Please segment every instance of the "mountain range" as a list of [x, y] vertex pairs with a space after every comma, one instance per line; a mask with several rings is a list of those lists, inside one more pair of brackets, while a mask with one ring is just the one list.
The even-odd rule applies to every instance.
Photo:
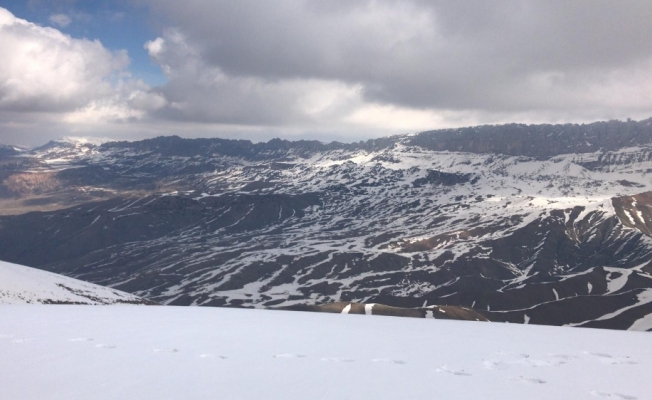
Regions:
[[353, 143], [273, 140], [263, 143], [238, 140], [162, 137], [134, 142], [91, 143], [72, 140], [55, 141], [31, 150], [0, 148], [0, 259], [115, 288], [162, 304], [297, 309], [327, 309], [331, 304], [376, 303], [396, 308], [428, 310], [428, 306], [462, 306], [491, 321], [645, 330], [652, 329], [652, 179], [652, 120], [556, 125], [500, 125], [432, 131]]

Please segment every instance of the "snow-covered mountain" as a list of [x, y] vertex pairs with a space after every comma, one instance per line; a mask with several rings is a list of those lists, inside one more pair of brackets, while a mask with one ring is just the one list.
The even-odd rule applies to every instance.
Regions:
[[652, 367], [651, 337], [648, 333], [477, 322], [397, 318], [258, 310], [191, 307], [166, 307], [0, 306], [0, 397], [4, 399], [39, 400], [62, 399], [358, 399], [505, 399], [643, 400], [650, 398], [649, 372]]
[[27, 211], [47, 205], [58, 210], [0, 217], [0, 259], [33, 266], [127, 291], [165, 304], [266, 307], [287, 307], [345, 302], [374, 303], [407, 308], [447, 305], [471, 308], [493, 321], [635, 329], [652, 315], [652, 188], [652, 126], [649, 120], [578, 125], [505, 125], [427, 132], [349, 144], [275, 140], [259, 144], [240, 140], [162, 138], [71, 147], [67, 153], [38, 150], [7, 159], [16, 168], [9, 171], [0, 192]]
[[0, 143], [0, 157], [5, 156], [13, 156], [18, 154], [21, 150], [16, 147], [12, 146], [4, 145]]
[[0, 305], [31, 304], [75, 304], [98, 305], [121, 304], [151, 304], [151, 302], [131, 294], [89, 283], [41, 270], [0, 261]]

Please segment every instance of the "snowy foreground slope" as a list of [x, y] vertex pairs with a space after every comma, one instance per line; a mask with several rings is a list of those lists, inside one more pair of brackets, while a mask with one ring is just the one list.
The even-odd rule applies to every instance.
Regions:
[[20, 265], [0, 261], [0, 305], [15, 304], [84, 304], [88, 305], [127, 304], [146, 304], [150, 302], [135, 295], [56, 274]]
[[652, 335], [647, 333], [490, 323], [257, 310], [189, 307], [93, 307], [37, 306], [0, 306], [0, 399], [526, 399], [651, 399]]

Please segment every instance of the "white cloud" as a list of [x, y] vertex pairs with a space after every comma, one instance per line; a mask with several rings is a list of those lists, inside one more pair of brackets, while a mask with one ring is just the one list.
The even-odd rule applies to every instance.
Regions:
[[54, 24], [62, 28], [64, 28], [71, 24], [72, 20], [68, 15], [64, 14], [54, 14], [49, 17], [49, 21]]
[[0, 65], [0, 110], [49, 111], [71, 111], [83, 106], [92, 100], [105, 96], [110, 96], [115, 92], [110, 81], [115, 75], [125, 70], [129, 63], [129, 59], [125, 51], [112, 52], [103, 47], [100, 42], [83, 39], [74, 39], [53, 28], [42, 27], [17, 18], [6, 10], [0, 8], [0, 45], [3, 55], [3, 61]]
[[[166, 103], [160, 94], [151, 91], [149, 86], [130, 77], [128, 68], [130, 61], [126, 50], [112, 51], [104, 47], [98, 40], [76, 39], [53, 28], [40, 26], [18, 18], [5, 9], [0, 8], [0, 47], [4, 58], [0, 65], [0, 125], [16, 127], [23, 123], [62, 124], [71, 126], [130, 121], [146, 117], [148, 111], [162, 108]], [[50, 18], [59, 25], [64, 25], [70, 21], [59, 14]]]
[[148, 90], [137, 90], [132, 92], [129, 96], [129, 102], [130, 106], [137, 110], [149, 111], [153, 111], [158, 110], [166, 106], [168, 103], [164, 96], [160, 93]]
[[93, 99], [84, 106], [77, 109], [64, 115], [62, 121], [71, 124], [99, 124], [113, 122], [128, 122], [138, 120], [143, 118], [147, 115], [147, 111], [155, 110], [165, 105], [165, 100], [159, 95], [150, 91], [148, 86], [141, 81], [127, 80], [119, 80], [116, 84], [112, 85], [112, 92], [108, 95]]

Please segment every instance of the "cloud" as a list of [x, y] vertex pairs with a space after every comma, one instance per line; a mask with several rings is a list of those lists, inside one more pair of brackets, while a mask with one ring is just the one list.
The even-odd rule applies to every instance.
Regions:
[[160, 89], [160, 95], [166, 100], [157, 102], [160, 106], [155, 114], [157, 118], [220, 124], [262, 125], [307, 124], [319, 122], [326, 117], [331, 117], [341, 112], [342, 106], [359, 102], [360, 88], [329, 80], [295, 78], [270, 80], [249, 76], [229, 76], [218, 66], [210, 65], [202, 56], [199, 49], [189, 42], [184, 34], [177, 30], [169, 29], [164, 35], [146, 43], [145, 47], [151, 56], [161, 67], [169, 82]]
[[147, 85], [130, 77], [128, 69], [130, 60], [125, 50], [111, 51], [104, 47], [98, 40], [76, 39], [53, 28], [40, 26], [18, 18], [5, 9], [0, 8], [0, 47], [3, 53], [3, 61], [0, 65], [0, 123], [5, 128], [0, 135], [0, 141], [4, 140], [3, 135], [22, 126], [37, 130], [32, 123], [74, 125], [116, 121], [126, 121], [144, 118], [148, 110], [157, 108], [160, 103]]
[[68, 26], [72, 21], [72, 20], [68, 15], [64, 14], [54, 14], [49, 17], [49, 21], [54, 24], [62, 28], [64, 28]]
[[[423, 121], [439, 121], [446, 126], [446, 115], [486, 116], [490, 120], [530, 115], [542, 120], [576, 120], [650, 116], [652, 102], [651, 69], [652, 2], [640, 1], [624, 3], [582, 0], [562, 5], [545, 1], [506, 0], [498, 2], [403, 1], [383, 0], [358, 2], [340, 1], [295, 1], [261, 2], [244, 0], [236, 4], [226, 1], [189, 0], [183, 4], [170, 0], [148, 1], [153, 14], [175, 25], [174, 35], [169, 33], [148, 44], [149, 53], [162, 64], [170, 77], [170, 84], [163, 91], [177, 103], [185, 105], [184, 112], [168, 115], [173, 118], [192, 117], [219, 122], [241, 108], [199, 111], [193, 104], [198, 92], [175, 87], [175, 82], [195, 83], [205, 98], [227, 95], [234, 100], [243, 99], [263, 110], [286, 109], [283, 122], [301, 121], [307, 116], [296, 112], [297, 101], [309, 90], [344, 88], [347, 93], [358, 92], [358, 109], [349, 115], [340, 115], [342, 121], [374, 122], [359, 116], [375, 114], [361, 111], [370, 109], [397, 110], [396, 118], [430, 112]], [[192, 47], [193, 74], [172, 59], [183, 60]], [[246, 112], [253, 123], [272, 119], [249, 108]], [[184, 46], [169, 47], [161, 54], [162, 46], [173, 42], [172, 36], [183, 38]], [[207, 76], [215, 77], [221, 83], [208, 90]], [[342, 97], [342, 108], [350, 104], [351, 95]], [[418, 125], [408, 120], [405, 127]], [[318, 87], [305, 84], [319, 81]], [[247, 121], [234, 116], [241, 124]]]
[[[561, 4], [542, 0], [502, 0], [498, 2], [425, 0], [372, 0], [352, 1], [279, 0], [274, 2], [205, 0], [131, 0], [135, 7], [145, 6], [150, 15], [149, 25], [159, 29], [143, 49], [165, 74], [167, 82], [154, 89], [130, 77], [128, 53], [108, 50], [98, 41], [72, 38], [53, 28], [37, 26], [0, 10], [0, 46], [9, 62], [0, 64], [0, 127], [16, 133], [36, 122], [79, 132], [103, 134], [114, 131], [135, 138], [160, 133], [200, 134], [263, 139], [273, 135], [348, 140], [446, 127], [505, 122], [548, 123], [651, 117], [652, 109], [652, 3], [645, 1], [578, 0]], [[72, 9], [65, 15], [80, 21]]]
[[123, 51], [109, 52], [98, 40], [74, 39], [55, 29], [39, 26], [17, 18], [4, 9], [0, 9], [0, 46], [3, 52], [3, 61], [0, 65], [0, 111], [5, 110], [31, 112], [61, 112], [72, 111], [95, 99], [114, 95], [115, 89], [111, 81], [127, 68], [129, 61], [128, 55]]

